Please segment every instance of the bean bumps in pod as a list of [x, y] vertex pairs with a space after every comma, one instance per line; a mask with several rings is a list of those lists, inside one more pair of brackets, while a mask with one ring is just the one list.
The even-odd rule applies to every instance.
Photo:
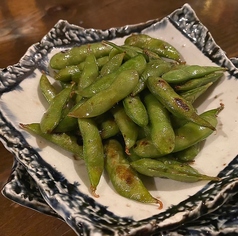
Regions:
[[203, 180], [215, 180], [215, 181], [219, 180], [219, 178], [202, 174], [188, 164], [186, 163], [182, 163], [178, 161], [166, 158], [151, 159], [149, 158], [143, 158], [130, 163], [132, 167], [140, 173], [146, 175], [146, 176], [157, 177], [167, 178], [183, 182], [195, 182]]
[[83, 142], [83, 158], [84, 158], [90, 182], [90, 188], [92, 193], [95, 197], [99, 197], [96, 193], [96, 189], [99, 182], [104, 169], [104, 158], [103, 147], [101, 137], [98, 129], [95, 123], [92, 119], [88, 118], [84, 118], [82, 119], [78, 119], [78, 123], [80, 131], [82, 136]]
[[106, 169], [109, 175], [109, 177], [115, 189], [121, 196], [137, 201], [145, 203], [152, 203], [159, 204], [162, 209], [162, 202], [151, 195], [142, 182], [134, 170], [131, 168], [129, 163], [124, 155], [123, 149], [121, 145], [117, 140], [111, 139], [104, 145], [104, 149], [106, 161], [105, 160]]
[[96, 58], [102, 57], [108, 55], [111, 49], [111, 46], [103, 44], [102, 42], [98, 42], [96, 43], [89, 44], [83, 45], [81, 45], [77, 47], [73, 47], [72, 49], [65, 51], [57, 53], [51, 58], [50, 63], [51, 68], [56, 69], [58, 70], [66, 67], [72, 65], [76, 65], [84, 61], [88, 54], [88, 53], [92, 53], [94, 54]]
[[165, 155], [172, 152], [174, 148], [175, 144], [175, 134], [172, 125], [170, 121], [170, 115], [168, 111], [152, 94], [149, 93], [145, 95], [144, 99], [148, 113], [150, 122], [149, 124], [150, 128], [150, 133], [151, 139], [156, 148], [160, 151], [160, 153]]
[[68, 115], [74, 117], [78, 118], [93, 117], [94, 117], [102, 114], [110, 109], [118, 102], [130, 94], [135, 86], [138, 82], [139, 76], [136, 70], [127, 70], [122, 72], [121, 72], [115, 80], [110, 87], [96, 94], [92, 97], [90, 98], [84, 103], [75, 110]]
[[184, 61], [183, 60], [180, 54], [177, 49], [167, 42], [157, 38], [154, 38], [148, 35], [144, 34], [134, 34], [126, 38], [125, 43], [127, 45], [135, 46], [150, 50], [153, 52], [157, 53], [159, 56], [167, 58], [180, 62]]
[[147, 83], [148, 87], [151, 92], [168, 110], [175, 116], [186, 119], [195, 123], [202, 126], [210, 128], [211, 130], [215, 130], [214, 126], [213, 126], [208, 122], [198, 115], [195, 109], [190, 102], [186, 101], [183, 97], [176, 93], [174, 90], [166, 81], [159, 77], [151, 77], [153, 76], [149, 77]]

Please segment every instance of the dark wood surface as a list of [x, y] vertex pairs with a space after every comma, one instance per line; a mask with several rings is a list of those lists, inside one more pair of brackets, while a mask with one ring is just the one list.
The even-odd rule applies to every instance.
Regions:
[[[118, 1], [114, 0], [104, 0], [100, 1], [96, 0], [28, 0], [0, 0], [0, 68], [4, 68], [10, 65], [17, 63], [26, 51], [29, 46], [39, 41], [55, 24], [60, 19], [68, 20], [71, 23], [87, 28], [95, 28], [106, 29], [112, 27], [116, 27], [143, 22], [155, 18], [162, 18], [181, 6], [185, 3], [189, 3], [195, 11], [200, 20], [210, 31], [218, 45], [225, 51], [228, 57], [233, 57], [238, 56], [238, 0], [175, 0], [168, 0], [164, 1], [152, 0], [122, 0]], [[72, 229], [64, 222], [54, 218], [19, 205], [7, 199], [0, 195], [0, 235], [3, 236], [33, 236], [71, 236], [75, 235]], [[13, 160], [13, 156], [0, 144], [0, 189], [5, 184], [10, 173]]]

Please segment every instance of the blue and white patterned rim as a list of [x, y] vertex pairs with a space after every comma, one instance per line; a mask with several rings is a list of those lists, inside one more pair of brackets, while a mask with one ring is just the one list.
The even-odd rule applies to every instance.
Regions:
[[37, 184], [29, 174], [21, 163], [15, 159], [14, 160], [14, 161], [11, 174], [10, 175], [7, 183], [3, 189], [2, 190], [3, 195], [8, 198], [24, 206], [26, 206], [30, 208], [45, 214], [50, 215], [54, 217], [62, 219], [45, 201], [42, 196], [40, 192]]
[[[231, 199], [227, 201], [215, 211], [208, 214], [202, 216], [198, 219], [187, 223], [183, 225], [176, 228], [176, 232], [169, 230], [160, 232], [161, 234], [169, 236], [176, 233], [182, 235], [214, 235], [219, 233], [226, 234], [234, 233], [238, 233], [238, 227], [237, 229], [238, 221], [238, 200], [238, 193], [231, 198]], [[8, 183], [3, 190], [3, 195], [18, 203], [33, 209], [41, 212], [61, 219], [61, 218], [45, 201], [42, 196], [36, 183], [28, 173], [19, 161], [15, 161], [11, 175]]]
[[[213, 212], [234, 196], [238, 191], [238, 179], [236, 174], [238, 166], [238, 157], [235, 158], [224, 170], [220, 172], [221, 181], [217, 182], [210, 182], [200, 191], [186, 200], [162, 213], [143, 220], [138, 221], [125, 217], [119, 217], [112, 212], [108, 211], [106, 207], [99, 204], [92, 198], [78, 191], [75, 185], [71, 184], [59, 173], [54, 170], [51, 166], [44, 162], [37, 152], [28, 145], [21, 133], [12, 126], [10, 121], [5, 118], [0, 112], [0, 136], [1, 140], [7, 149], [14, 154], [17, 160], [26, 167], [29, 174], [37, 183], [40, 191], [46, 201], [75, 231], [78, 235], [92, 235], [96, 234], [100, 235], [104, 234], [109, 235], [148, 235], [157, 234], [175, 229], [183, 224], [196, 220], [200, 217]], [[143, 24], [128, 26], [106, 30], [84, 29], [75, 25], [71, 25], [65, 21], [59, 21], [55, 26], [41, 41], [30, 48], [18, 64], [6, 68], [0, 71], [0, 92], [3, 93], [13, 89], [36, 68], [47, 72], [47, 65], [48, 63], [46, 55], [55, 47], [70, 47], [72, 45], [111, 39], [128, 35], [134, 32], [140, 32], [150, 26], [160, 21], [156, 19]], [[219, 65], [227, 67], [231, 75], [238, 78], [238, 71], [231, 61], [227, 58], [222, 50], [216, 44], [209, 32], [200, 22], [191, 7], [186, 3], [182, 8], [175, 11], [167, 17], [171, 23], [189, 39], [204, 53], [213, 61]], [[176, 217], [178, 214], [180, 220], [168, 220]], [[73, 209], [74, 217], [70, 216]], [[196, 27], [196, 31], [192, 30]]]

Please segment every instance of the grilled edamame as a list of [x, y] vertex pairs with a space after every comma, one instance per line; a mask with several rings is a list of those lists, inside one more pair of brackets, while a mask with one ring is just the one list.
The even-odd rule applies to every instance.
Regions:
[[51, 59], [49, 65], [55, 72], [53, 76], [60, 91], [52, 84], [45, 74], [41, 76], [39, 85], [41, 93], [48, 103], [48, 107], [38, 123], [24, 124], [19, 125], [25, 130], [41, 137], [71, 152], [76, 158], [84, 161], [90, 184], [89, 189], [94, 197], [98, 197], [97, 188], [105, 169], [116, 192], [122, 196], [143, 203], [158, 204], [160, 209], [164, 206], [161, 201], [151, 195], [140, 178], [143, 174], [155, 178], [168, 178], [179, 181], [192, 182], [203, 180], [211, 180], [216, 181], [220, 179], [199, 172], [192, 167], [192, 163], [196, 161], [196, 156], [200, 153], [203, 141], [211, 135], [216, 128], [218, 121], [217, 116], [223, 106], [198, 114], [194, 101], [208, 90], [211, 86], [215, 86], [215, 82], [222, 77], [225, 69], [218, 66], [204, 66], [187, 64], [178, 50], [169, 43], [145, 34], [132, 34], [126, 38], [123, 45], [105, 41], [81, 45], [62, 52], [56, 53]]

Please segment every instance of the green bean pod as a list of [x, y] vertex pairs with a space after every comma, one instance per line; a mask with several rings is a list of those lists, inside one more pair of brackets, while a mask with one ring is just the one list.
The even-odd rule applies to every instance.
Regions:
[[111, 111], [122, 135], [125, 143], [125, 149], [126, 153], [129, 153], [129, 149], [134, 145], [137, 139], [139, 130], [137, 125], [128, 117], [123, 107], [124, 106], [118, 105], [111, 109]]
[[215, 129], [209, 122], [205, 120], [197, 114], [196, 110], [192, 105], [192, 104], [185, 99], [174, 91], [174, 90], [166, 81], [159, 77], [151, 77], [153, 76], [149, 77], [147, 81], [147, 85], [152, 94], [174, 115], [180, 118], [186, 119], [195, 123], [201, 126], [207, 127], [213, 130], [215, 130]]
[[214, 72], [200, 78], [192, 79], [187, 81], [187, 82], [180, 84], [174, 86], [175, 90], [178, 91], [186, 91], [194, 89], [207, 84], [209, 83], [213, 83], [215, 82], [223, 76], [225, 74], [222, 72]]
[[58, 124], [61, 119], [62, 112], [63, 108], [66, 104], [70, 96], [72, 89], [73, 88], [65, 88], [56, 95], [52, 100], [47, 110], [42, 117], [40, 122], [40, 126], [43, 133], [51, 133], [53, 130]]
[[29, 124], [20, 124], [20, 127], [29, 132], [39, 136], [49, 141], [66, 150], [74, 154], [77, 159], [84, 159], [83, 156], [83, 146], [79, 145], [77, 142], [77, 137], [72, 135], [67, 135], [66, 133], [62, 133], [58, 134], [52, 133], [53, 134], [44, 133], [41, 131], [40, 124], [38, 123], [33, 123]]
[[130, 96], [130, 95], [123, 99], [123, 105], [126, 113], [131, 119], [133, 121], [138, 125], [142, 127], [146, 126], [148, 123], [148, 116], [147, 111], [144, 105], [139, 96]]
[[221, 67], [215, 66], [208, 66], [190, 65], [186, 65], [179, 68], [171, 70], [162, 75], [162, 78], [171, 84], [176, 84], [185, 82], [191, 80], [191, 79], [200, 78], [202, 77], [210, 74], [217, 71], [223, 71], [226, 69]]
[[75, 47], [74, 47], [66, 51], [56, 53], [50, 60], [50, 67], [54, 69], [59, 70], [68, 66], [75, 65], [77, 65], [85, 60], [86, 56], [90, 53], [93, 53], [97, 59], [98, 58], [103, 57], [108, 55], [112, 47], [101, 42], [98, 42], [90, 44], [82, 45]]
[[178, 161], [166, 158], [164, 159], [156, 159], [144, 158], [136, 161], [131, 162], [130, 164], [135, 170], [144, 175], [152, 177], [161, 177], [183, 182], [195, 182], [203, 180], [211, 180], [218, 181], [219, 179], [220, 178], [206, 175], [200, 173], [195, 169], [189, 165], [185, 163], [178, 162]]
[[53, 99], [56, 96], [57, 92], [55, 88], [50, 82], [46, 75], [45, 74], [41, 74], [43, 75], [41, 76], [39, 86], [42, 94], [45, 98], [48, 103], [50, 103]]
[[111, 108], [118, 102], [127, 96], [131, 93], [134, 87], [138, 82], [139, 75], [138, 75], [137, 71], [133, 70], [128, 70], [121, 72], [109, 88], [103, 90], [87, 100], [87, 101], [80, 106], [69, 114], [69, 116], [75, 117], [77, 118], [94, 117], [102, 114], [107, 111]]
[[80, 95], [84, 97], [91, 97], [98, 93], [99, 92], [108, 88], [114, 81], [120, 73], [126, 70], [135, 70], [137, 71], [139, 75], [143, 72], [146, 66], [146, 62], [145, 58], [141, 55], [139, 55], [127, 61], [121, 65], [119, 69], [114, 72], [113, 72], [98, 79], [91, 85], [80, 92]]
[[129, 163], [124, 154], [123, 148], [119, 142], [111, 138], [104, 146], [105, 158], [105, 162], [106, 170], [108, 174], [112, 184], [117, 193], [126, 198], [145, 203], [159, 204], [162, 209], [162, 202], [151, 195], [142, 182], [135, 171], [131, 168]]
[[139, 47], [145, 49], [147, 49], [158, 54], [159, 56], [167, 58], [180, 62], [184, 61], [183, 60], [180, 54], [177, 49], [167, 42], [160, 39], [155, 38], [148, 36], [150, 35], [142, 34], [133, 34], [125, 39], [125, 44], [128, 45]]
[[155, 146], [161, 153], [165, 155], [172, 152], [174, 148], [175, 144], [175, 135], [170, 119], [170, 115], [167, 109], [150, 93], [149, 93], [145, 95], [144, 100], [148, 114], [150, 123], [150, 137], [152, 141]]
[[79, 128], [80, 130], [83, 141], [83, 154], [89, 178], [90, 184], [90, 189], [93, 195], [93, 196], [98, 197], [96, 193], [96, 189], [98, 185], [102, 175], [104, 168], [104, 155], [103, 146], [100, 134], [98, 129], [95, 123], [92, 119], [86, 118], [84, 119], [78, 119]]

